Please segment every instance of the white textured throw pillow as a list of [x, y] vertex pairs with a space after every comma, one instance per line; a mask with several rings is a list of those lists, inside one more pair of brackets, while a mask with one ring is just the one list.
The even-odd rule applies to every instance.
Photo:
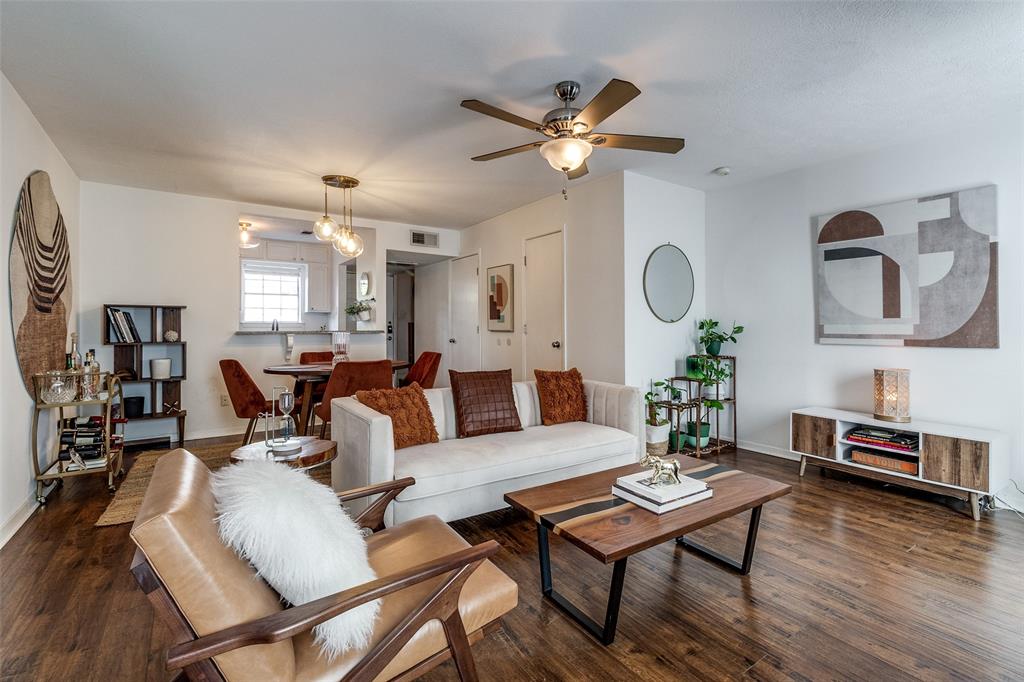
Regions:
[[[376, 576], [368, 562], [366, 545], [358, 527], [343, 509], [332, 489], [283, 464], [272, 462], [248, 461], [225, 467], [213, 473], [213, 492], [216, 499], [220, 537], [227, 545], [252, 564], [258, 574], [291, 604], [298, 605], [374, 580]], [[367, 647], [379, 609], [379, 601], [373, 601], [346, 612], [315, 627], [313, 636], [325, 655], [332, 659], [350, 649]]]

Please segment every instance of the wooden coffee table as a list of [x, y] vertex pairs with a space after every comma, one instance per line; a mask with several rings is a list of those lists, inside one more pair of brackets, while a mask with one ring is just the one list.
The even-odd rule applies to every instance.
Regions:
[[[537, 524], [541, 587], [542, 593], [606, 646], [614, 640], [628, 556], [673, 539], [684, 547], [743, 575], [748, 574], [751, 568], [762, 504], [791, 492], [791, 486], [705, 460], [678, 456], [683, 474], [705, 480], [714, 491], [713, 497], [675, 511], [657, 515], [613, 495], [610, 487], [619, 476], [645, 470], [638, 463], [506, 494], [504, 501], [530, 515]], [[552, 588], [548, 534], [550, 530], [600, 561], [614, 564], [604, 625], [599, 625]], [[751, 511], [743, 559], [737, 561], [685, 538], [686, 534], [747, 510]]]
[[294, 454], [278, 456], [268, 453], [266, 445], [261, 441], [243, 446], [233, 451], [230, 456], [230, 461], [234, 463], [253, 460], [281, 462], [300, 470], [307, 470], [333, 461], [337, 456], [337, 449], [334, 441], [320, 439], [310, 436], [303, 436], [298, 438], [302, 444], [301, 450]]

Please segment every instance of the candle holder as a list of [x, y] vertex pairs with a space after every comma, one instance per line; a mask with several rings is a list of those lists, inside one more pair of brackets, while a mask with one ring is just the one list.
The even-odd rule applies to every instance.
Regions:
[[909, 408], [910, 395], [909, 384], [910, 369], [874, 369], [874, 417], [880, 420], [899, 423], [911, 422]]
[[332, 350], [333, 352], [332, 365], [336, 365], [340, 362], [347, 362], [349, 359], [348, 354], [350, 339], [350, 332], [332, 332]]

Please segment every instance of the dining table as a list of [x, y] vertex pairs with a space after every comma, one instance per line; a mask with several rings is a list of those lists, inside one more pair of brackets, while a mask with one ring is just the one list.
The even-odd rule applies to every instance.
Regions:
[[[301, 391], [301, 407], [297, 426], [298, 434], [305, 434], [313, 406], [313, 394], [315, 385], [325, 382], [329, 379], [334, 367], [333, 363], [317, 363], [313, 364], [288, 364], [268, 366], [263, 369], [264, 374], [289, 376], [295, 378], [295, 386], [294, 393], [298, 395]], [[392, 360], [392, 373], [410, 367], [411, 363], [405, 360]]]

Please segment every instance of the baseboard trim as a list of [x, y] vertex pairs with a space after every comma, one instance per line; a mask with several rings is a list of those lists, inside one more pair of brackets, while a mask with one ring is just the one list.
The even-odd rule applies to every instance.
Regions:
[[33, 513], [39, 505], [34, 496], [26, 500], [4, 524], [0, 530], [0, 549], [10, 540]]
[[794, 461], [799, 461], [800, 457], [788, 450], [780, 448], [771, 445], [750, 441], [740, 440], [738, 444], [738, 448], [754, 451], [759, 453]]

